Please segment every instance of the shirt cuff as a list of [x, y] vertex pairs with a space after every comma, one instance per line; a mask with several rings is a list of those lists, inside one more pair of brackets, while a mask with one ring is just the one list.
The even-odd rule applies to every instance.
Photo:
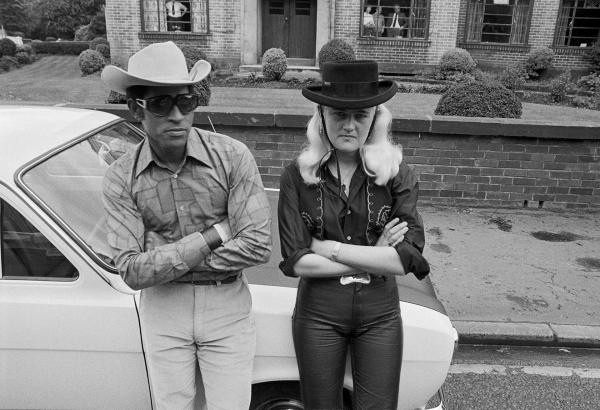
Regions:
[[297, 261], [303, 256], [307, 254], [313, 254], [314, 252], [307, 248], [293, 252], [288, 258], [287, 258], [280, 262], [279, 267], [285, 276], [292, 277], [299, 277], [294, 271], [294, 267]]
[[414, 247], [411, 243], [404, 241], [395, 247], [396, 250], [401, 260], [404, 270], [406, 274], [413, 273], [417, 279], [421, 280], [430, 273], [430, 265], [418, 249]]

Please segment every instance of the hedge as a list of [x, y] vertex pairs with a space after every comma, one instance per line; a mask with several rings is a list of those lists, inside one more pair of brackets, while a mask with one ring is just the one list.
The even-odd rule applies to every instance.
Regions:
[[71, 41], [49, 42], [40, 42], [36, 41], [31, 43], [33, 50], [37, 53], [47, 54], [66, 55], [79, 55], [85, 50], [89, 49], [89, 42], [85, 41]]

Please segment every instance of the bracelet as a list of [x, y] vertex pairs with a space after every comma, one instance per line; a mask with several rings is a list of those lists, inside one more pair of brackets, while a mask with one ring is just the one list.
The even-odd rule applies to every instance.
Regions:
[[208, 246], [211, 251], [217, 248], [223, 244], [223, 240], [213, 225], [205, 230], [201, 232], [201, 233], [205, 240]]
[[330, 256], [330, 259], [336, 262], [338, 261], [338, 256], [342, 243], [340, 242], [336, 242], [336, 243], [334, 246]]

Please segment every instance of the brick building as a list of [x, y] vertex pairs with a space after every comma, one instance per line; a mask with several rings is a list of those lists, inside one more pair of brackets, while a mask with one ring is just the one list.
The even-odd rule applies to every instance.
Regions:
[[[212, 61], [221, 66], [237, 67], [241, 64], [257, 64], [265, 50], [271, 47], [281, 47], [296, 63], [313, 65], [320, 47], [333, 37], [342, 38], [354, 45], [358, 58], [375, 58], [387, 72], [408, 71], [436, 64], [444, 51], [454, 47], [466, 48], [481, 64], [504, 65], [524, 59], [531, 49], [548, 46], [556, 52], [555, 67], [584, 68], [588, 63], [584, 53], [598, 38], [600, 27], [600, 0], [223, 0], [106, 0], [107, 31], [113, 58], [123, 63], [132, 53], [153, 42], [171, 40], [181, 44], [191, 44], [203, 49]], [[175, 3], [180, 11], [175, 13]]]

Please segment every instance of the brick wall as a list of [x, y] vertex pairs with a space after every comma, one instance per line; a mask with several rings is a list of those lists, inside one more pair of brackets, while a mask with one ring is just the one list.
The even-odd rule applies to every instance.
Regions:
[[[470, 206], [519, 207], [541, 207], [546, 208], [600, 210], [600, 127], [583, 124], [543, 124], [521, 120], [478, 118], [440, 117], [424, 117], [394, 118], [392, 126], [393, 139], [403, 146], [405, 162], [411, 166], [420, 179], [420, 199], [429, 203]], [[195, 113], [194, 124], [201, 128], [210, 129], [208, 115], [219, 132], [240, 140], [249, 147], [255, 158], [266, 187], [277, 188], [283, 168], [295, 159], [306, 140], [305, 127], [311, 117], [307, 114], [277, 114], [264, 110], [232, 114], [230, 110], [204, 107]], [[132, 120], [125, 105], [108, 105], [94, 106], [72, 105], [76, 107], [103, 110]]]
[[[487, 66], [494, 65], [508, 66], [525, 60], [530, 50], [542, 47], [552, 47], [554, 39], [560, 0], [534, 0], [528, 40], [529, 47], [519, 49], [505, 50], [492, 48], [488, 49], [472, 48], [464, 44], [467, 7], [468, 0], [462, 0], [459, 10], [457, 33], [457, 43], [468, 50], [475, 60]], [[584, 56], [584, 52], [579, 49], [561, 50], [556, 48], [553, 66], [559, 69], [585, 69], [589, 67], [590, 60]]]
[[361, 10], [361, 0], [337, 0], [334, 33], [335, 38], [342, 38], [352, 44], [356, 51], [357, 58], [372, 58], [386, 66], [411, 64], [412, 65], [435, 65], [444, 51], [455, 46], [458, 14], [460, 0], [431, 1], [429, 32], [429, 37], [427, 41], [414, 40], [416, 41], [391, 39], [390, 40], [359, 38]]
[[[584, 140], [529, 138], [395, 132], [393, 138], [402, 145], [406, 163], [412, 167], [420, 179], [420, 200], [431, 203], [454, 205], [508, 207], [524, 207], [600, 209], [600, 140]], [[220, 126], [219, 131], [243, 142], [252, 150], [266, 186], [276, 188], [283, 168], [296, 157], [305, 139], [304, 128], [253, 128]]]
[[[152, 43], [171, 40], [180, 45], [193, 45], [203, 50], [217, 66], [239, 66], [241, 51], [241, 4], [241, 0], [221, 0], [208, 2], [209, 8], [208, 14], [209, 34], [151, 32], [141, 33], [142, 26], [140, 0], [106, 0], [106, 15], [108, 39], [111, 45], [111, 55], [113, 60], [124, 64], [133, 53]], [[156, 7], [156, 1], [145, 1], [146, 7]]]

